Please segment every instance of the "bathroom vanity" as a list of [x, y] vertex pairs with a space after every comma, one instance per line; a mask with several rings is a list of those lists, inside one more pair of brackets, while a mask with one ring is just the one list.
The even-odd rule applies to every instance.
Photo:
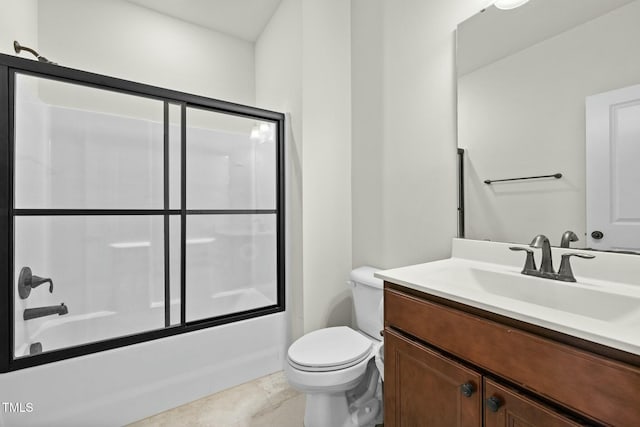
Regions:
[[[526, 278], [524, 284], [528, 286], [560, 286], [556, 298], [566, 298], [562, 286], [572, 286], [573, 300], [555, 305], [537, 300], [531, 303], [535, 290], [519, 299], [512, 292], [520, 286], [517, 267], [512, 265], [516, 258], [509, 258], [506, 264], [487, 264], [488, 259], [506, 249], [506, 245], [484, 242], [454, 241], [454, 254], [451, 259], [381, 272], [377, 276], [385, 280], [385, 426], [439, 425], [446, 426], [562, 426], [595, 425], [635, 426], [640, 418], [640, 320], [635, 284], [616, 284], [578, 276], [578, 284], [569, 285], [547, 280]], [[610, 285], [613, 293], [626, 292], [618, 302], [629, 301], [637, 306], [617, 304], [615, 299], [607, 300], [606, 292], [595, 296], [604, 304], [615, 306], [590, 316], [573, 308], [596, 309], [598, 305], [590, 305], [589, 294], [580, 302], [580, 292], [601, 291], [597, 286]], [[479, 275], [460, 273], [482, 268], [510, 276], [514, 287], [504, 291], [488, 286]], [[621, 265], [636, 262], [640, 259], [626, 258]], [[619, 332], [606, 333], [607, 326]], [[588, 270], [586, 261], [579, 268]], [[606, 258], [611, 254], [597, 254]]]

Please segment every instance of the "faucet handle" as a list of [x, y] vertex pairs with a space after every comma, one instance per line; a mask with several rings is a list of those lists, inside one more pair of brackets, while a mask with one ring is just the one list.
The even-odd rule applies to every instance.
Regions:
[[570, 257], [574, 256], [585, 259], [592, 259], [596, 256], [587, 254], [575, 253], [565, 253], [561, 255], [561, 264], [557, 275], [559, 280], [570, 282], [576, 282], [571, 266], [570, 261]]
[[51, 278], [44, 278], [39, 276], [33, 275], [32, 274], [31, 287], [32, 288], [34, 288], [48, 282], [49, 284], [49, 292], [53, 294], [53, 282]]
[[534, 257], [534, 253], [532, 249], [521, 247], [509, 247], [510, 250], [515, 251], [523, 251], [527, 253], [524, 267], [522, 271], [523, 274], [527, 274], [532, 271], [536, 271], [537, 269]]
[[18, 282], [18, 289], [19, 295], [21, 299], [25, 299], [30, 295], [31, 290], [45, 283], [49, 282], [49, 292], [53, 294], [53, 282], [51, 278], [44, 278], [39, 276], [33, 275], [31, 269], [28, 267], [23, 267], [20, 272]]

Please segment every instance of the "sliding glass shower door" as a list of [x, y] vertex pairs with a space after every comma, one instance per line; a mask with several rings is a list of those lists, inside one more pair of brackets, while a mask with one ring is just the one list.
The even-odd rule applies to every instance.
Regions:
[[186, 183], [186, 308], [186, 320], [190, 321], [273, 305], [277, 303], [276, 270], [276, 222], [275, 125], [271, 123], [226, 115], [206, 109], [187, 108]]
[[275, 113], [98, 76], [59, 71], [57, 76], [42, 75], [32, 70], [11, 69], [8, 75], [10, 91], [10, 192], [9, 275], [12, 279], [8, 368], [11, 370], [284, 310], [282, 115]]
[[[14, 158], [14, 276], [18, 289], [29, 289], [28, 296], [14, 294], [14, 357], [20, 357], [164, 327], [164, 193], [163, 165], [164, 142], [163, 127], [164, 105], [162, 101], [19, 73], [15, 77]], [[49, 278], [52, 285], [37, 286], [33, 277]]]

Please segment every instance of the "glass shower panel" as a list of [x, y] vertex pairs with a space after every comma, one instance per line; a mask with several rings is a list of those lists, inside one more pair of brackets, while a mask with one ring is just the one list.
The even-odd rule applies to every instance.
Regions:
[[[164, 290], [164, 233], [163, 216], [100, 216], [23, 216], [15, 218], [14, 293], [14, 358], [104, 340], [165, 327]], [[52, 280], [51, 289], [48, 282], [38, 285], [38, 277]]]
[[162, 208], [164, 199], [163, 182], [164, 102], [153, 99], [17, 73], [15, 79], [15, 209], [147, 209]]
[[276, 123], [224, 114], [202, 109], [187, 108], [187, 135], [186, 142], [187, 172], [186, 176], [187, 194], [187, 208], [201, 210], [238, 209], [276, 209]]
[[277, 301], [277, 275], [276, 216], [272, 214], [258, 214], [256, 215], [192, 215], [187, 217], [186, 266], [186, 320], [191, 321], [275, 305]]

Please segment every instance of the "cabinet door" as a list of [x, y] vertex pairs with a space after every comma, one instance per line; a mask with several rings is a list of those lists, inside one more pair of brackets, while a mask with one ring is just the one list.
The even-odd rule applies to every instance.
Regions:
[[583, 424], [579, 424], [543, 405], [529, 399], [513, 391], [490, 380], [485, 378], [484, 382], [485, 398], [485, 427], [559, 427], [580, 426]]
[[482, 386], [481, 375], [413, 341], [403, 337], [387, 327], [385, 334], [385, 427], [427, 427], [431, 426], [438, 427], [446, 426], [473, 427], [480, 426], [482, 419]]

